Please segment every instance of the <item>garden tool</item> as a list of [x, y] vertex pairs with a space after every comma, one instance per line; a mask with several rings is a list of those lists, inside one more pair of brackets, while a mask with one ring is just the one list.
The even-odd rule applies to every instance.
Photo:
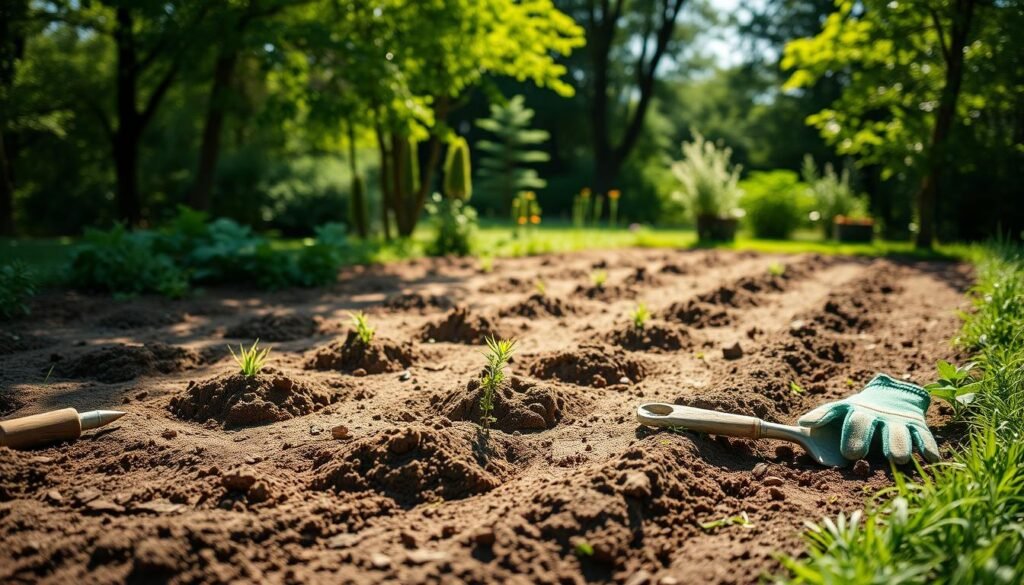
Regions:
[[83, 431], [99, 428], [117, 420], [127, 413], [109, 410], [97, 410], [79, 413], [73, 407], [60, 410], [13, 419], [0, 422], [0, 445], [15, 449], [25, 449], [65, 440], [77, 439]]
[[923, 418], [930, 402], [930, 396], [924, 388], [880, 374], [869, 382], [861, 392], [848, 398], [819, 406], [800, 418], [797, 426], [770, 423], [753, 417], [662, 403], [642, 404], [636, 413], [641, 423], [654, 426], [677, 426], [699, 432], [755, 439], [766, 438], [785, 440], [800, 444], [817, 463], [829, 466], [844, 466], [867, 455], [876, 429], [880, 429], [882, 453], [896, 464], [909, 462], [913, 448], [917, 448], [928, 461], [937, 461], [940, 457], [937, 445]]

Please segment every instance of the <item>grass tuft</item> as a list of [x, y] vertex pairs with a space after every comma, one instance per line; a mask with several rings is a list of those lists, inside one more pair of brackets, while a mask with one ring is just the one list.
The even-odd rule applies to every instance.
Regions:
[[608, 275], [607, 271], [602, 269], [593, 271], [590, 276], [593, 286], [598, 289], [602, 289], [607, 281]]
[[228, 347], [229, 351], [234, 359], [241, 369], [241, 373], [246, 377], [254, 377], [261, 371], [265, 364], [270, 351], [269, 347], [260, 349], [258, 338], [247, 351], [240, 343], [238, 355], [234, 352], [230, 345]]
[[369, 346], [373, 339], [375, 332], [375, 328], [370, 326], [368, 317], [363, 311], [357, 312], [349, 312], [350, 321], [354, 327], [358, 337], [364, 346]]
[[638, 330], [644, 329], [646, 322], [650, 319], [651, 314], [645, 303], [639, 302], [631, 313], [631, 317], [634, 328]]
[[492, 414], [494, 406], [494, 397], [501, 384], [506, 379], [505, 368], [514, 352], [516, 343], [515, 339], [504, 339], [500, 340], [490, 337], [486, 339], [487, 349], [485, 353], [486, 363], [484, 374], [481, 379], [481, 384], [483, 391], [480, 402], [482, 414], [481, 421], [484, 427], [488, 429], [495, 420]]

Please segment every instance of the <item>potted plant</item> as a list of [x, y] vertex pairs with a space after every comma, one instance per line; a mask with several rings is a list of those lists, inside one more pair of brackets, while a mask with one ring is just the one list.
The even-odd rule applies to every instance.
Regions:
[[693, 142], [682, 144], [683, 160], [673, 162], [671, 169], [680, 183], [680, 189], [675, 196], [693, 216], [696, 222], [699, 242], [704, 243], [715, 241], [730, 242], [734, 240], [742, 210], [737, 209], [742, 192], [738, 185], [740, 168], [730, 164], [731, 149], [719, 147], [696, 132]]
[[808, 155], [804, 158], [803, 175], [815, 204], [815, 209], [811, 218], [822, 222], [823, 230], [826, 238], [831, 237], [840, 242], [868, 242], [872, 240], [874, 223], [868, 214], [867, 198], [856, 194], [851, 186], [849, 172], [845, 168], [841, 174], [837, 174], [831, 164], [826, 164], [823, 173], [819, 174], [812, 158]]

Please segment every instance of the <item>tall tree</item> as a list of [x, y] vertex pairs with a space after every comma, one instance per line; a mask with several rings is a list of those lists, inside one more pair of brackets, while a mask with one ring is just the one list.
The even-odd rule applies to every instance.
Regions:
[[24, 0], [11, 0], [0, 3], [0, 236], [11, 236], [15, 233], [14, 212], [14, 184], [12, 158], [8, 154], [6, 129], [10, 122], [9, 118], [11, 94], [13, 88], [16, 68], [24, 53], [26, 18], [28, 14], [28, 2]]
[[[596, 192], [603, 193], [611, 188], [624, 162], [637, 143], [653, 97], [658, 70], [674, 39], [679, 16], [687, 0], [588, 0], [584, 19], [592, 71], [592, 80], [590, 87], [592, 139], [595, 170], [594, 185]], [[616, 40], [619, 36], [626, 36], [631, 46], [638, 48], [634, 51], [626, 50], [627, 54], [635, 53], [635, 60], [631, 68], [635, 84], [624, 86], [612, 83], [613, 51], [623, 50]], [[619, 123], [623, 129], [617, 143], [612, 135], [618, 110], [625, 110]]]
[[478, 173], [482, 180], [477, 189], [486, 195], [501, 211], [506, 212], [511, 208], [512, 201], [520, 191], [543, 189], [547, 182], [539, 177], [537, 171], [527, 165], [550, 160], [546, 152], [536, 149], [549, 139], [548, 131], [529, 128], [535, 112], [524, 105], [524, 99], [522, 95], [511, 98], [506, 104], [496, 103], [491, 105], [489, 118], [478, 120], [476, 125], [492, 134], [493, 139], [481, 140], [477, 143], [477, 149], [485, 154], [480, 161]]

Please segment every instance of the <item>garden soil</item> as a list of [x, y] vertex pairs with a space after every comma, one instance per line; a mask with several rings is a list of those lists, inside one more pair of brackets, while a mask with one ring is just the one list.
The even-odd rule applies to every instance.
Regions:
[[[126, 417], [77, 441], [23, 452], [0, 449], [0, 583], [268, 583], [489, 582], [752, 583], [781, 571], [777, 554], [801, 555], [803, 522], [863, 507], [866, 495], [892, 483], [886, 462], [872, 459], [843, 470], [817, 467], [794, 445], [644, 428], [634, 420], [638, 403], [664, 401], [720, 409], [790, 423], [817, 404], [853, 394], [879, 370], [920, 384], [931, 380], [936, 359], [963, 359], [951, 345], [972, 276], [968, 266], [952, 263], [770, 255], [716, 251], [623, 250], [498, 260], [485, 272], [471, 259], [424, 260], [349, 269], [330, 288], [267, 293], [213, 288], [181, 301], [144, 298], [123, 301], [66, 292], [47, 293], [35, 301], [35, 315], [5, 325], [0, 340], [0, 416], [19, 416], [60, 408], [120, 408]], [[517, 338], [518, 348], [495, 400], [491, 429], [481, 427], [482, 337], [495, 332]], [[270, 367], [254, 379], [242, 379], [224, 345], [250, 342], [257, 336], [271, 345]], [[367, 311], [377, 336], [365, 359], [347, 332], [350, 311]], [[936, 403], [928, 420], [947, 453], [962, 431]], [[631, 331], [630, 311], [644, 301], [653, 315], [645, 332]], [[608, 271], [605, 286], [595, 289], [589, 276], [595, 268]], [[539, 298], [535, 279], [543, 278], [546, 294]]]

